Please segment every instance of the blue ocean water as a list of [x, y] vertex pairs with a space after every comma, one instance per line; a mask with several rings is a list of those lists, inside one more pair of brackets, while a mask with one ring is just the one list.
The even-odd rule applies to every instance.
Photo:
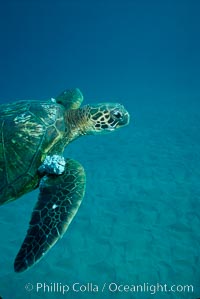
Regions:
[[[200, 41], [199, 2], [186, 0], [152, 1], [80, 1], [22, 1], [12, 0], [1, 5], [0, 18], [1, 45], [0, 50], [0, 102], [4, 103], [20, 99], [43, 99], [53, 97], [66, 88], [79, 87], [84, 95], [84, 104], [107, 101], [120, 102], [130, 111], [131, 120], [129, 126], [110, 135], [88, 136], [77, 140], [66, 148], [65, 155], [79, 161], [85, 168], [87, 175], [87, 187], [85, 197], [78, 213], [65, 235], [40, 262], [28, 271], [21, 274], [14, 273], [13, 262], [25, 235], [31, 213], [38, 194], [37, 190], [12, 203], [1, 207], [0, 214], [1, 246], [0, 251], [0, 295], [3, 299], [46, 298], [165, 298], [170, 299], [181, 298], [194, 299], [200, 297], [200, 263], [199, 252], [200, 238], [199, 234], [200, 220], [199, 212], [200, 202], [200, 90], [199, 86], [200, 72]], [[133, 291], [136, 285], [141, 285], [138, 291]], [[78, 283], [73, 291], [73, 283]], [[187, 285], [192, 287], [187, 291]]]

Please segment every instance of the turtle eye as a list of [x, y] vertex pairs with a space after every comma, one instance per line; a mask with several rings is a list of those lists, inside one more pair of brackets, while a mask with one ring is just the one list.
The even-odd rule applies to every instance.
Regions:
[[113, 114], [113, 116], [117, 119], [121, 119], [122, 117], [122, 113], [118, 110], [114, 110], [112, 114]]

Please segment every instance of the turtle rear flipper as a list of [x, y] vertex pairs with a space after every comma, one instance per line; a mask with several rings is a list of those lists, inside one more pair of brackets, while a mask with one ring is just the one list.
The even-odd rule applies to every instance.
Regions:
[[40, 192], [39, 197], [31, 217], [28, 231], [20, 250], [17, 255], [14, 265], [15, 272], [20, 272], [24, 271], [39, 261], [54, 244], [62, 237], [76, 213], [77, 212], [83, 198], [85, 190], [85, 173], [83, 167], [76, 161], [69, 159], [66, 161], [65, 170], [62, 175], [50, 175], [43, 177], [40, 186]]

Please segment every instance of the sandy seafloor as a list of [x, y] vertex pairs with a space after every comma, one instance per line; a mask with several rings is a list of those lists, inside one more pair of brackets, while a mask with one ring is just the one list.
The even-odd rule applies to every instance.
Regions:
[[[200, 296], [200, 276], [199, 259], [200, 235], [199, 231], [200, 223], [200, 133], [200, 119], [199, 98], [186, 96], [181, 98], [162, 99], [158, 102], [151, 101], [145, 102], [141, 100], [125, 103], [131, 114], [131, 121], [129, 126], [110, 135], [85, 137], [68, 146], [65, 153], [69, 157], [76, 159], [83, 164], [87, 173], [87, 189], [85, 197], [79, 212], [61, 241], [35, 266], [25, 273], [15, 274], [13, 270], [13, 262], [25, 235], [30, 215], [36, 200], [37, 191], [27, 195], [17, 201], [1, 207], [0, 214], [1, 243], [0, 252], [1, 259], [0, 276], [0, 294], [3, 299], [76, 298], [146, 298], [165, 298], [169, 299], [180, 298], [194, 299]], [[174, 292], [150, 294], [152, 292], [109, 292], [107, 286], [111, 283], [130, 285], [142, 284], [155, 285], [159, 284], [176, 285], [193, 285], [195, 292]], [[92, 283], [99, 286], [99, 292], [74, 292], [70, 291], [64, 295], [60, 292], [36, 291], [36, 283], [48, 284], [55, 283], [71, 285], [75, 282], [82, 284]], [[29, 283], [33, 285], [33, 290], [27, 292], [24, 286]], [[101, 289], [104, 283], [108, 284], [102, 294]]]

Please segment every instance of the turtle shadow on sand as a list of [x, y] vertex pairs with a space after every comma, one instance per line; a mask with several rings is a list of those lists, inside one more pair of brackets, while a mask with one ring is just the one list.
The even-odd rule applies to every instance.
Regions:
[[38, 200], [32, 213], [27, 233], [15, 260], [14, 266], [15, 272], [20, 272], [24, 271], [39, 261], [52, 246], [62, 237], [76, 213], [84, 196], [86, 180], [84, 170], [80, 163], [71, 159], [64, 159], [63, 152], [66, 146], [72, 141], [83, 135], [109, 133], [125, 126], [129, 123], [129, 115], [126, 109], [122, 105], [114, 103], [105, 103], [80, 107], [83, 100], [82, 94], [78, 88], [62, 92], [57, 98], [44, 101], [21, 101], [9, 104], [0, 105], [0, 177], [1, 181], [0, 194], [0, 205], [8, 203], [37, 188], [40, 190]]

